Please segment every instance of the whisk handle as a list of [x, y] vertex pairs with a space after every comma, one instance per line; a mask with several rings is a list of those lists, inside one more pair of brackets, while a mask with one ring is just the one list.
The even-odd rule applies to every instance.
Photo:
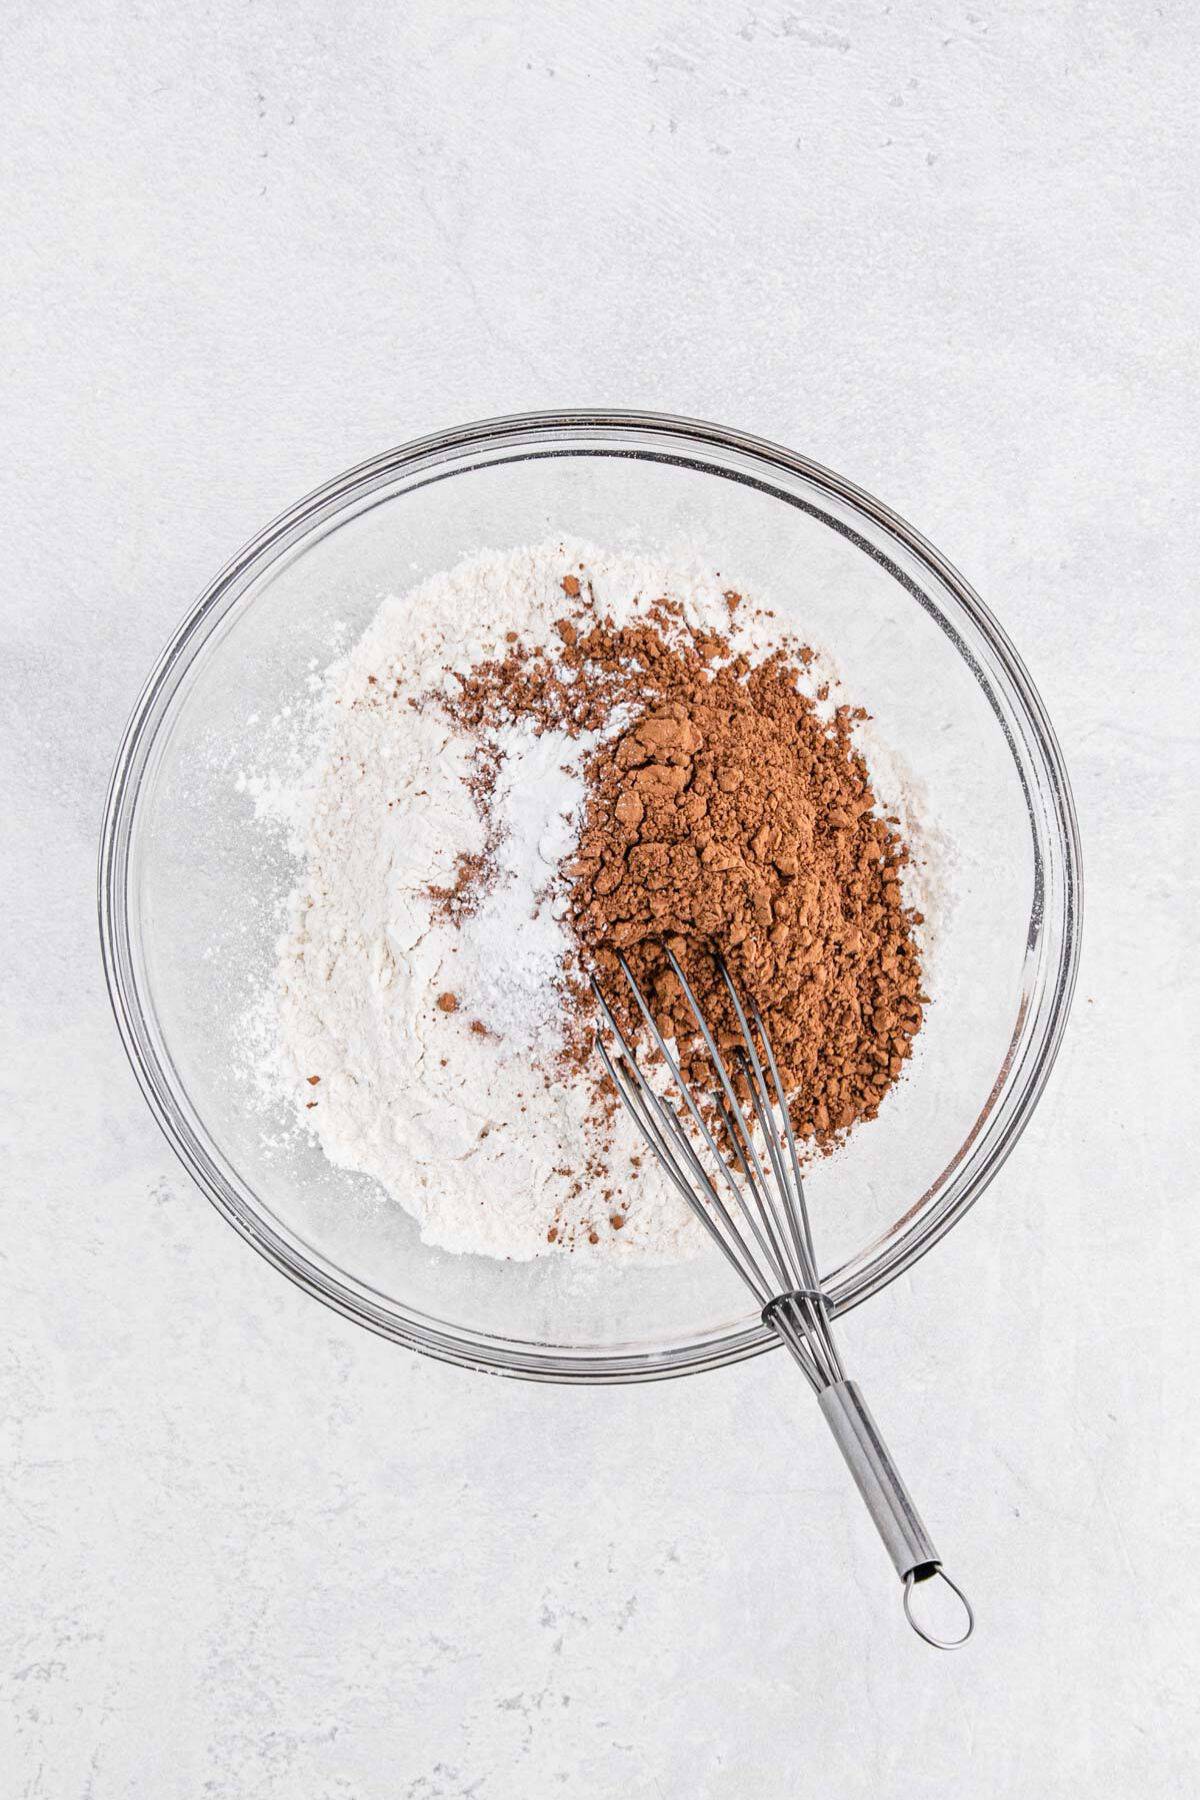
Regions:
[[[940, 1648], [953, 1648], [970, 1637], [974, 1622], [971, 1607], [959, 1588], [942, 1571], [941, 1560], [856, 1383], [841, 1379], [817, 1394], [821, 1408], [900, 1578], [904, 1583], [904, 1608], [910, 1624], [926, 1641]], [[910, 1604], [912, 1586], [937, 1574], [959, 1597], [966, 1612], [966, 1631], [953, 1641], [935, 1637], [914, 1618]]]
[[901, 1579], [941, 1560], [855, 1382], [841, 1379], [819, 1393], [818, 1402]]

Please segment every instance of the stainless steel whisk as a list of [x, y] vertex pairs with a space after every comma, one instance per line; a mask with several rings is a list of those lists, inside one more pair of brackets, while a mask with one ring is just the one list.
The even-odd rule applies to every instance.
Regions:
[[[598, 1036], [598, 1051], [621, 1099], [660, 1166], [756, 1299], [764, 1323], [776, 1332], [806, 1376], [903, 1584], [903, 1609], [912, 1628], [929, 1644], [948, 1650], [967, 1642], [975, 1620], [967, 1598], [948, 1575], [855, 1383], [848, 1380], [831, 1329], [829, 1299], [822, 1290], [795, 1141], [775, 1056], [757, 1005], [744, 1006], [723, 959], [717, 963], [741, 1032], [732, 1060], [749, 1093], [749, 1112], [738, 1100], [734, 1080], [677, 958], [667, 949], [666, 957], [692, 1012], [717, 1080], [710, 1098], [726, 1135], [723, 1152], [698, 1100], [689, 1087], [623, 954], [617, 957], [651, 1038], [682, 1101], [682, 1113], [651, 1087], [594, 978], [591, 983], [616, 1047], [613, 1053]], [[956, 1640], [938, 1637], [918, 1621], [911, 1606], [913, 1587], [937, 1576], [949, 1586], [965, 1609], [966, 1628]]]

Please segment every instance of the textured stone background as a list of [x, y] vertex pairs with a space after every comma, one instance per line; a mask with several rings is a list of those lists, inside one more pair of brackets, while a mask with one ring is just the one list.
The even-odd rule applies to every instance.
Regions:
[[[0, 1750], [4, 1795], [77, 1800], [541, 1800], [702, 1800], [1181, 1795], [1197, 1786], [1196, 1449], [1195, 959], [1196, 173], [1193, 130], [1200, 30], [1189, 4], [761, 5], [566, 1], [459, 6], [8, 1], [3, 20], [2, 547], [6, 1024], [0, 1115], [5, 1162]], [[430, 428], [513, 409], [564, 403], [660, 406], [759, 430], [832, 464], [897, 506], [969, 573], [1020, 645], [1057, 723], [1077, 788], [1090, 886], [1085, 958], [1072, 1033], [1038, 1117], [988, 1198], [938, 1251], [846, 1327], [850, 1351], [982, 1616], [977, 1645], [956, 1659], [925, 1652], [899, 1624], [890, 1578], [811, 1403], [781, 1358], [683, 1384], [593, 1394], [490, 1382], [407, 1356], [321, 1310], [251, 1254], [191, 1187], [157, 1134], [123, 1061], [101, 986], [92, 875], [103, 788], [123, 719], [160, 644], [225, 555], [284, 505], [355, 459]]]

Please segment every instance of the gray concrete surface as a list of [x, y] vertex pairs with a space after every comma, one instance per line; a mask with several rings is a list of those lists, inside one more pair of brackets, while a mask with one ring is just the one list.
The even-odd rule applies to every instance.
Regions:
[[[757, 1796], [1166, 1799], [1197, 1786], [1196, 1126], [1196, 300], [1195, 111], [1200, 28], [1185, 4], [975, 5], [467, 4], [15, 4], [4, 10], [0, 466], [5, 770], [2, 1337], [0, 1764], [20, 1800], [542, 1800], [757, 1800]], [[175, 1165], [127, 1072], [103, 992], [94, 921], [94, 855], [105, 782], [123, 720], [158, 649], [217, 565], [273, 513], [343, 466], [427, 429], [508, 410], [566, 403], [663, 407], [761, 431], [842, 470], [901, 509], [971, 576], [1017, 641], [1052, 712], [1077, 786], [1090, 890], [1084, 965], [1070, 1040], [1036, 1119], [993, 1191], [956, 1234], [846, 1330], [899, 1450], [919, 1455], [930, 1514], [949, 1471], [971, 1471], [972, 1508], [938, 1525], [981, 1610], [978, 1642], [957, 1660], [926, 1653], [900, 1626], [887, 1573], [810, 1402], [782, 1359], [652, 1389], [584, 1393], [491, 1382], [405, 1355], [317, 1307], [246, 1250]]]

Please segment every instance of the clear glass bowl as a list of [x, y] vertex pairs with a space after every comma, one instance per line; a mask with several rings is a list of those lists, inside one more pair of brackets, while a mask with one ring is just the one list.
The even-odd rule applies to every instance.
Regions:
[[368, 623], [380, 599], [485, 546], [505, 548], [568, 532], [610, 549], [688, 545], [777, 611], [782, 624], [832, 656], [849, 701], [866, 706], [951, 851], [951, 893], [926, 981], [934, 998], [907, 1077], [841, 1153], [814, 1169], [808, 1191], [836, 1310], [851, 1308], [912, 1264], [960, 1218], [1000, 1168], [1038, 1100], [1063, 1032], [1079, 955], [1080, 875], [1076, 822], [1062, 758], [1039, 697], [1006, 635], [962, 577], [902, 519], [842, 478], [770, 443], [706, 424], [652, 414], [572, 412], [507, 417], [428, 437], [365, 463], [326, 485], [266, 528], [215, 578], [164, 652], [137, 705], [116, 761], [102, 837], [99, 909], [106, 971], [115, 1013], [138, 1080], [166, 1135], [204, 1193], [259, 1251], [314, 1296], [405, 1346], [483, 1370], [561, 1381], [632, 1380], [688, 1373], [751, 1356], [775, 1343], [716, 1254], [665, 1267], [559, 1257], [525, 1265], [449, 1255], [421, 1244], [413, 1221], [370, 1182], [332, 1169], [314, 1144], [286, 1147], [234, 1071], [247, 996], [269, 967], [294, 864], [267, 845], [229, 762], [250, 717], [278, 714], [329, 659], [338, 624], [346, 641]]

